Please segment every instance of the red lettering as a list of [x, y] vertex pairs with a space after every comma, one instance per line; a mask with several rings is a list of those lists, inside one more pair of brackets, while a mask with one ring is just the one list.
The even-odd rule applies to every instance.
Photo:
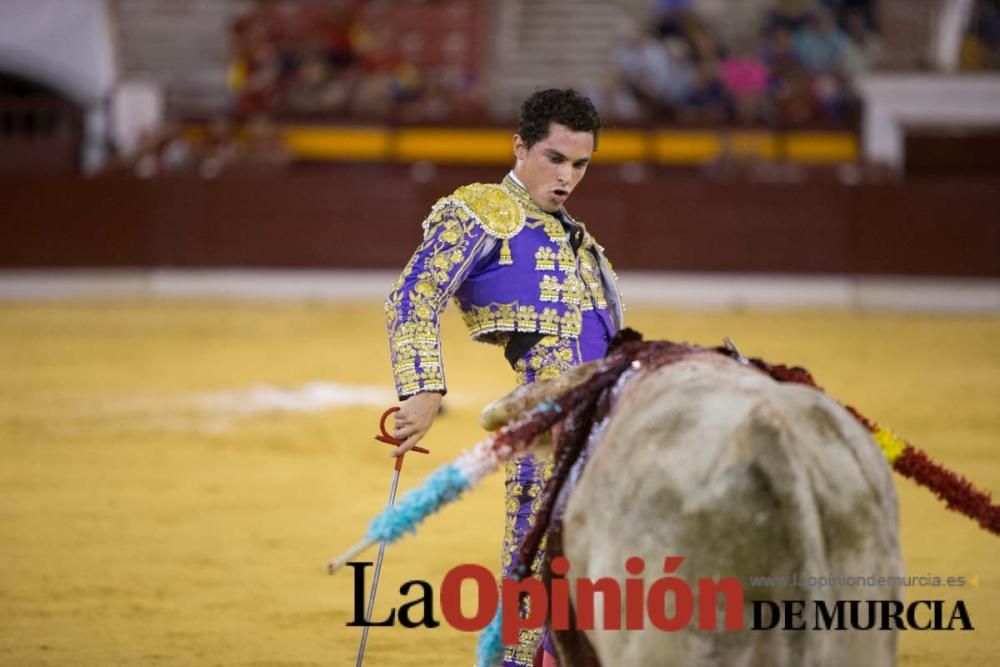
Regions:
[[[656, 580], [650, 588], [647, 603], [647, 608], [652, 624], [659, 629], [665, 631], [675, 631], [685, 628], [690, 621], [694, 606], [693, 594], [689, 585], [682, 578], [674, 576], [666, 576]], [[664, 559], [663, 573], [670, 575], [679, 568], [683, 561], [683, 557], [668, 557]], [[672, 593], [674, 597], [674, 614], [672, 618], [667, 616], [666, 607], [666, 597], [668, 593]]]
[[[495, 614], [498, 602], [498, 594], [495, 580], [491, 572], [483, 566], [474, 564], [463, 564], [450, 569], [442, 581], [440, 596], [441, 611], [444, 618], [455, 629], [468, 632], [480, 631], [488, 625]], [[461, 605], [461, 586], [466, 579], [474, 581], [479, 591], [475, 597], [478, 606], [474, 615], [470, 617], [464, 616]]]
[[[544, 584], [538, 578], [530, 577], [519, 582], [513, 579], [507, 578], [503, 579], [502, 594], [502, 612], [501, 639], [505, 645], [517, 644], [520, 630], [530, 628], [540, 628], [544, 622], [548, 611], [548, 599]], [[520, 602], [523, 595], [527, 596], [528, 609], [523, 618], [519, 612]]]
[[595, 630], [594, 607], [594, 597], [597, 592], [602, 593], [603, 623], [603, 629], [614, 630], [621, 630], [621, 590], [618, 582], [614, 578], [604, 577], [595, 581], [585, 578], [577, 579], [576, 584], [576, 608], [577, 628], [581, 630]]
[[716, 598], [718, 594], [722, 592], [725, 611], [725, 629], [730, 631], [743, 629], [744, 590], [740, 581], [734, 577], [726, 577], [716, 582], [708, 578], [701, 578], [698, 583], [699, 607], [699, 630], [717, 630]]
[[[642, 578], [626, 578], [625, 609], [627, 630], [641, 630], [644, 626], [644, 582]], [[644, 571], [644, 560], [639, 557], [631, 557], [626, 562], [626, 569], [630, 574], [638, 575]]]
[[570, 616], [569, 583], [564, 577], [569, 571], [569, 561], [564, 557], [560, 556], [552, 559], [549, 568], [552, 576], [550, 583], [550, 597], [549, 601], [550, 611], [550, 627], [555, 630], [570, 630]]

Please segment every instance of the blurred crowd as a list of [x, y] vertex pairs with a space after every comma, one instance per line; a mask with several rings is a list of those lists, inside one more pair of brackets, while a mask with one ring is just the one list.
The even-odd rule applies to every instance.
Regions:
[[[473, 0], [376, 1], [348, 0], [253, 0], [232, 25], [230, 83], [235, 102], [234, 120], [215, 119], [194, 133], [170, 124], [142, 138], [136, 153], [115, 166], [143, 178], [175, 173], [195, 173], [209, 179], [233, 168], [285, 166], [291, 161], [276, 123], [313, 116], [324, 121], [360, 119], [405, 123], [483, 121], [488, 108], [479, 76], [485, 41], [482, 4]], [[627, 35], [614, 56], [614, 74], [602, 84], [583, 87], [609, 121], [620, 123], [740, 124], [785, 127], [851, 123], [860, 109], [853, 85], [858, 76], [878, 65], [881, 47], [875, 0], [761, 0], [736, 6], [718, 2], [722, 13], [702, 14], [712, 3], [695, 0], [654, 0], [648, 22]], [[958, 67], [964, 71], [1000, 69], [1000, 0], [975, 0], [969, 24], [962, 39]]]
[[[649, 23], [632, 31], [615, 55], [614, 76], [585, 90], [609, 118], [617, 122], [732, 123], [783, 126], [850, 123], [859, 110], [853, 81], [878, 63], [881, 48], [874, 0], [774, 0], [739, 3], [713, 3], [724, 10], [708, 17], [703, 12], [711, 3], [694, 0], [653, 0]], [[484, 4], [475, 0], [426, 0], [422, 2], [342, 0], [254, 0], [232, 26], [230, 84], [240, 118], [263, 113], [284, 118], [307, 117], [376, 119], [383, 122], [419, 123], [477, 121], [485, 118], [488, 106], [482, 83]], [[1000, 0], [976, 0], [972, 21], [962, 45], [961, 69], [985, 69], [999, 66]]]
[[215, 178], [228, 171], [237, 170], [241, 171], [280, 168], [290, 164], [292, 157], [281, 137], [278, 127], [264, 114], [256, 114], [248, 120], [242, 128], [237, 130], [227, 119], [219, 118], [196, 130], [186, 129], [176, 123], [168, 123], [157, 131], [144, 133], [134, 154], [111, 162], [106, 169], [110, 173], [126, 173], [139, 178], [152, 178], [169, 175], [196, 175], [208, 179]]
[[425, 3], [364, 2], [357, 0], [259, 0], [233, 24], [230, 83], [241, 116], [261, 112], [293, 116], [313, 115], [376, 118], [406, 122], [431, 122], [480, 115], [484, 107], [480, 86], [475, 34], [480, 16], [477, 4], [468, 0], [441, 0]]
[[731, 122], [795, 126], [815, 122], [843, 122], [850, 119], [857, 105], [851, 82], [860, 73], [869, 69], [879, 56], [879, 40], [871, 0], [777, 0], [750, 25], [727, 31], [728, 40], [721, 38], [719, 29], [697, 13], [694, 0], [658, 0], [652, 22], [632, 35], [617, 53], [618, 77], [597, 94], [606, 113], [621, 120], [658, 119], [682, 122], [707, 123]]

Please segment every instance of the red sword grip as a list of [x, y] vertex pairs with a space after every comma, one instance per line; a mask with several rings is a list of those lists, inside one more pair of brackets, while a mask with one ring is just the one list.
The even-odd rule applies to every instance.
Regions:
[[[379, 426], [381, 434], [373, 437], [377, 440], [395, 447], [401, 445], [404, 441], [394, 437], [387, 431], [386, 422], [390, 415], [400, 410], [399, 406], [393, 406], [386, 410], [381, 416]], [[407, 453], [411, 451], [425, 454], [429, 454], [431, 450], [418, 446], [413, 446]], [[396, 457], [395, 470], [397, 471], [401, 470], [405, 454]]]

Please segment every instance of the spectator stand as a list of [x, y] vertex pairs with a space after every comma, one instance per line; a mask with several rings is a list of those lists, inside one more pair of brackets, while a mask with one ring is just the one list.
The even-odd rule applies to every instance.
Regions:
[[770, 9], [757, 13], [750, 29], [718, 26], [699, 14], [693, 1], [671, 0], [657, 3], [652, 17], [625, 40], [616, 54], [621, 88], [604, 98], [617, 100], [603, 111], [626, 121], [644, 117], [655, 122], [688, 125], [736, 124], [776, 128], [819, 126], [853, 128], [857, 120], [857, 97], [852, 83], [858, 75], [872, 67], [879, 50], [871, 1], [776, 1]]
[[241, 118], [262, 112], [286, 120], [377, 120], [387, 123], [432, 123], [465, 119], [482, 119], [484, 107], [480, 65], [484, 57], [484, 3], [478, 0], [443, 0], [421, 3], [387, 2], [319, 2], [275, 3], [262, 0], [235, 21], [232, 32], [233, 50], [230, 83]]

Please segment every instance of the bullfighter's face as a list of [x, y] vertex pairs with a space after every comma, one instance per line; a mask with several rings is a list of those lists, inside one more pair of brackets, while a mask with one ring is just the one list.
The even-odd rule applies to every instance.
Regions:
[[557, 123], [550, 123], [548, 135], [528, 148], [519, 135], [514, 134], [515, 174], [525, 187], [534, 202], [545, 212], [554, 212], [560, 209], [583, 177], [594, 153], [594, 137], [590, 131], [577, 132]]

